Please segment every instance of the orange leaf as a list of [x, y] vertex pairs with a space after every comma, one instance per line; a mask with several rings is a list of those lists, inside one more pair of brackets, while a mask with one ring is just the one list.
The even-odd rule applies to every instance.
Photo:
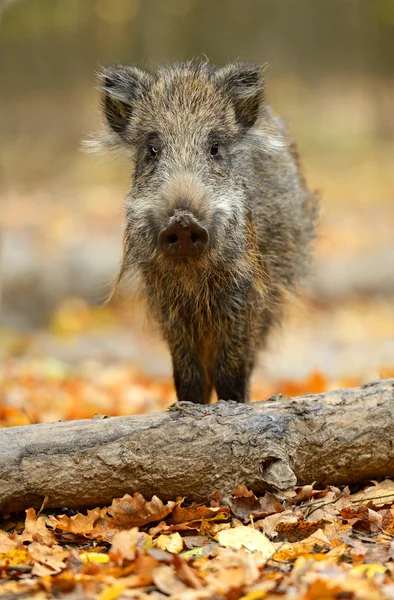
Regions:
[[202, 505], [201, 506], [194, 503], [188, 507], [181, 507], [178, 503], [173, 509], [171, 518], [169, 521], [170, 524], [175, 525], [183, 523], [205, 520], [220, 519], [225, 519], [229, 517], [229, 509], [226, 507], [217, 507], [213, 508]]
[[36, 511], [32, 508], [26, 509], [26, 515], [25, 528], [21, 536], [21, 541], [24, 542], [38, 542], [47, 546], [53, 546], [56, 542], [56, 538], [53, 532], [47, 529], [44, 517], [39, 516], [36, 520]]
[[57, 517], [51, 516], [49, 517], [51, 522], [56, 529], [77, 535], [89, 537], [93, 530], [96, 522], [106, 514], [107, 510], [106, 508], [100, 509], [99, 507], [88, 511], [86, 516], [80, 513], [70, 517], [66, 515], [61, 515]]

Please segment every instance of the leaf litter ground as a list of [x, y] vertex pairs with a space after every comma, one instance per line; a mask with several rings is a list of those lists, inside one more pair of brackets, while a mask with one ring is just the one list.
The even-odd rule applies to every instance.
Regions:
[[203, 503], [188, 503], [181, 497], [165, 503], [156, 497], [147, 500], [137, 493], [114, 499], [110, 506], [97, 508], [80, 513], [72, 509], [53, 511], [28, 509], [25, 515], [5, 517], [1, 523], [0, 538], [0, 596], [7, 598], [54, 598], [110, 600], [128, 598], [157, 600], [166, 598], [192, 600], [206, 599], [251, 600], [283, 598], [308, 600], [353, 599], [377, 600], [394, 598], [394, 481], [386, 480], [352, 493], [347, 487], [319, 490], [310, 485], [280, 493], [269, 492], [259, 497], [242, 485], [236, 488], [231, 498], [225, 503], [218, 494]]
[[[98, 507], [81, 513], [65, 508], [54, 511], [28, 509], [24, 515], [11, 515], [0, 522], [0, 598], [56, 598], [109, 600], [127, 598], [160, 600], [166, 598], [193, 600], [203, 599], [250, 600], [282, 598], [310, 600], [351, 599], [394, 599], [394, 482], [372, 482], [363, 490], [331, 487], [321, 491], [307, 485], [281, 494], [268, 492], [260, 498], [242, 486], [237, 487], [229, 503], [218, 495], [199, 504], [191, 504], [179, 497], [165, 503], [158, 498], [143, 498], [140, 494], [114, 499], [110, 507]], [[72, 363], [38, 351], [35, 336], [3, 331], [0, 335], [3, 357], [0, 367], [0, 427], [78, 418], [90, 418], [94, 413], [117, 415], [163, 410], [175, 400], [172, 383], [123, 364], [112, 364], [102, 360]], [[332, 379], [316, 372], [298, 380], [256, 381], [254, 389], [255, 398], [260, 399], [279, 392], [290, 396], [358, 384], [370, 378], [370, 373], [347, 379]], [[75, 302], [60, 311], [63, 330], [58, 334], [63, 350], [69, 343], [74, 352], [86, 319], [94, 331], [98, 328], [95, 319], [104, 320], [112, 315], [96, 314], [93, 308]], [[392, 370], [381, 368], [381, 375], [392, 376]], [[77, 334], [64, 338], [70, 331], [70, 321]]]

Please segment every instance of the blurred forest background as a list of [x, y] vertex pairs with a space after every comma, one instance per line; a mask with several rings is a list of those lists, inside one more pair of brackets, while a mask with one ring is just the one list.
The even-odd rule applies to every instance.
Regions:
[[1, 232], [0, 424], [18, 424], [31, 421], [89, 416], [94, 412], [117, 414], [161, 409], [174, 399], [168, 353], [155, 328], [146, 321], [143, 304], [126, 295], [109, 306], [102, 305], [120, 260], [123, 200], [128, 186], [128, 162], [119, 156], [98, 157], [81, 153], [81, 141], [100, 126], [95, 75], [100, 65], [131, 62], [154, 70], [155, 64], [205, 55], [218, 65], [236, 59], [267, 63], [268, 100], [287, 120], [299, 144], [306, 175], [311, 186], [320, 190], [324, 201], [313, 274], [302, 302], [290, 310], [289, 319], [256, 371], [253, 396], [260, 399], [272, 392], [317, 391], [394, 373], [394, 0], [126, 0], [0, 0], [0, 203]]

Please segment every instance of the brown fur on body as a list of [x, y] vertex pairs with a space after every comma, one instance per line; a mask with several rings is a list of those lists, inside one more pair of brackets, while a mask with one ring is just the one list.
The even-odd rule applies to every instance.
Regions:
[[[286, 296], [295, 291], [306, 271], [310, 242], [315, 234], [316, 202], [300, 172], [297, 152], [281, 121], [273, 116], [265, 101], [261, 68], [252, 65], [235, 63], [218, 69], [206, 62], [161, 67], [154, 76], [133, 67], [113, 67], [102, 74], [103, 107], [109, 128], [103, 140], [106, 146], [120, 146], [128, 150], [132, 166], [132, 185], [127, 199], [123, 262], [118, 281], [126, 274], [137, 274], [142, 278], [150, 309], [159, 322], [171, 351], [178, 399], [207, 403], [214, 387], [220, 399], [248, 400], [250, 378], [257, 350], [263, 345], [272, 326], [280, 321]], [[208, 250], [197, 258], [172, 259], [162, 253], [158, 245], [158, 235], [174, 215], [187, 220], [190, 215], [209, 232]], [[219, 148], [217, 155], [212, 154], [213, 145]]]

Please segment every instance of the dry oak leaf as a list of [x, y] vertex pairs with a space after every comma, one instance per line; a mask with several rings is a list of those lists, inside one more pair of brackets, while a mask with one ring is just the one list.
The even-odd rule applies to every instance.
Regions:
[[95, 537], [94, 527], [97, 521], [105, 516], [107, 509], [103, 508], [101, 509], [97, 507], [97, 508], [87, 511], [87, 515], [79, 513], [71, 517], [66, 515], [54, 516], [49, 517], [52, 524], [56, 529], [77, 535], [87, 537]]
[[54, 533], [48, 529], [45, 522], [45, 518], [41, 516], [36, 519], [36, 512], [32, 507], [26, 510], [25, 528], [20, 537], [22, 542], [38, 542], [47, 546], [53, 546], [57, 541]]
[[2, 531], [0, 531], [0, 555], [2, 554], [6, 554], [17, 547], [17, 541], [11, 538], [9, 535]]
[[364, 503], [362, 504], [370, 503], [377, 507], [382, 507], [385, 505], [390, 505], [394, 503], [394, 482], [387, 479], [383, 481], [354, 494], [350, 497], [352, 502], [357, 504]]
[[118, 531], [114, 534], [111, 541], [111, 545], [110, 554], [112, 559], [118, 564], [123, 565], [123, 561], [133, 561], [136, 556], [137, 543], [142, 539], [148, 538], [150, 540], [150, 536], [139, 532], [137, 528], [133, 528], [129, 530]]
[[245, 523], [249, 521], [251, 516], [258, 519], [276, 513], [284, 511], [284, 508], [276, 496], [268, 491], [262, 498], [257, 498], [252, 491], [248, 489], [245, 485], [238, 485], [234, 491], [234, 496], [231, 501], [231, 512]]
[[212, 522], [220, 521], [228, 519], [230, 515], [228, 507], [209, 507], [202, 505], [198, 505], [195, 503], [188, 507], [181, 507], [182, 499], [175, 505], [169, 523], [162, 521], [156, 526], [150, 529], [149, 532], [152, 536], [165, 532], [188, 531], [195, 530], [202, 534], [207, 530]]
[[297, 523], [298, 520], [295, 514], [291, 510], [287, 510], [277, 514], [270, 515], [256, 522], [255, 525], [256, 528], [261, 530], [267, 535], [271, 538], [276, 537], [278, 534], [276, 529], [279, 524], [286, 523]]
[[176, 505], [174, 501], [169, 501], [166, 505], [156, 496], [152, 497], [151, 501], [147, 501], [140, 493], [136, 492], [133, 496], [127, 494], [121, 498], [115, 498], [108, 509], [108, 513], [113, 517], [107, 519], [107, 525], [112, 528], [127, 529], [134, 527], [140, 527], [148, 523], [163, 520], [167, 515], [171, 513]]
[[[209, 563], [205, 566], [200, 558], [192, 564], [199, 569], [200, 576], [204, 576], [204, 582], [208, 584], [215, 592], [224, 594], [226, 598], [238, 598], [241, 591], [246, 586], [254, 585], [259, 578], [261, 574], [262, 569], [266, 563], [267, 559], [262, 552], [258, 552], [252, 553], [243, 547], [235, 552], [233, 548], [225, 548], [219, 547], [214, 558], [206, 563]], [[234, 590], [235, 594], [227, 594], [229, 590]]]
[[276, 532], [280, 535], [281, 539], [285, 538], [286, 541], [291, 542], [295, 542], [300, 541], [308, 537], [317, 531], [325, 526], [326, 523], [323, 519], [322, 521], [310, 522], [301, 519], [296, 522], [281, 522], [277, 523], [276, 528]]
[[249, 521], [251, 513], [258, 511], [260, 507], [258, 499], [252, 491], [248, 489], [245, 485], [240, 485], [235, 488], [234, 492], [234, 496], [231, 500], [231, 512], [238, 518], [245, 522]]
[[[50, 574], [52, 575], [60, 572], [67, 567], [64, 560], [69, 552], [62, 550], [60, 546], [55, 545], [51, 548], [37, 542], [32, 542], [28, 547], [28, 552], [35, 565], [38, 563], [47, 567], [45, 574], [42, 570], [36, 575], [43, 576]], [[33, 573], [34, 575], [34, 568]]]
[[229, 516], [229, 511], [228, 507], [210, 507], [203, 505], [199, 505], [195, 503], [188, 507], [182, 507], [179, 502], [173, 509], [169, 524], [174, 525], [204, 520], [226, 520]]

